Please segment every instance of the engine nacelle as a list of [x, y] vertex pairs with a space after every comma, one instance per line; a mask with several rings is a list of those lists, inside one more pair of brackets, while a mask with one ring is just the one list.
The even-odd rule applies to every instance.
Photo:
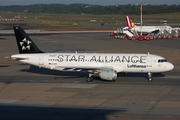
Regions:
[[99, 72], [99, 76], [101, 79], [108, 80], [116, 80], [117, 78], [117, 72], [113, 70], [102, 70]]

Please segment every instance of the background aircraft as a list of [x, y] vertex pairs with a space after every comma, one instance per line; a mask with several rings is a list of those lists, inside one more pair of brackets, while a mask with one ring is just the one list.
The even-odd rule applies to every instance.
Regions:
[[130, 16], [125, 16], [126, 24], [126, 26], [132, 30], [140, 33], [142, 31], [144, 33], [149, 33], [163, 31], [164, 30], [169, 31], [173, 28], [170, 26], [166, 26], [168, 25], [162, 26], [136, 26], [129, 17]]

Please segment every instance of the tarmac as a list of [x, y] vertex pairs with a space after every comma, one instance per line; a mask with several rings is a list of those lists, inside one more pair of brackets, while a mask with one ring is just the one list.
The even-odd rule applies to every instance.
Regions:
[[5, 119], [25, 119], [29, 120], [33, 119], [54, 120], [58, 119], [75, 120], [127, 120], [131, 119], [136, 120], [142, 119], [143, 120], [158, 119], [170, 120], [168, 119], [179, 120], [180, 118], [180, 38], [143, 41], [119, 40], [108, 36], [108, 33], [85, 33], [79, 34], [75, 33], [73, 34], [60, 34], [38, 35], [32, 35], [30, 36], [40, 49], [45, 52], [76, 52], [85, 53], [89, 52], [112, 53], [145, 53], [156, 54], [164, 57], [169, 61], [173, 63], [175, 67], [172, 71], [160, 74], [153, 74], [154, 79], [151, 83], [147, 79], [147, 74], [142, 74], [128, 73], [127, 75], [123, 74], [119, 74], [117, 80], [113, 82], [103, 81], [97, 78], [92, 83], [86, 83], [85, 79], [89, 74], [85, 72], [66, 72], [49, 70], [25, 64], [20, 63], [11, 59], [10, 60], [10, 55], [18, 53], [15, 37], [12, 35], [4, 36], [0, 36], [0, 119], [4, 120]]

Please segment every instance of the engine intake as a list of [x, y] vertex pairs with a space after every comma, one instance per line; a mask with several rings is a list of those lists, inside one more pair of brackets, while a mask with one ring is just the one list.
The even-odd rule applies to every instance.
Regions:
[[116, 80], [117, 78], [117, 72], [113, 70], [102, 70], [99, 72], [99, 76], [101, 79], [108, 80]]

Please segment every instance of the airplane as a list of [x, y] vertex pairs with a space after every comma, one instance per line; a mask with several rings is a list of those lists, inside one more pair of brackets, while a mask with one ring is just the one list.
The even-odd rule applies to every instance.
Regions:
[[129, 28], [134, 31], [139, 32], [143, 31], [141, 32], [144, 33], [159, 33], [157, 32], [165, 30], [169, 32], [170, 32], [171, 29], [172, 31], [172, 27], [170, 26], [165, 25], [167, 26], [136, 26], [129, 17], [130, 16], [125, 16], [126, 24], [127, 28]]
[[25, 32], [21, 27], [15, 26], [17, 27], [13, 27], [15, 34], [17, 44], [18, 48], [20, 54], [17, 54], [11, 55], [11, 58], [15, 60], [32, 65], [37, 66], [40, 68], [45, 68], [53, 70], [66, 71], [75, 71], [79, 72], [84, 70], [88, 71], [89, 74], [86, 79], [87, 82], [92, 82], [93, 80], [93, 76], [99, 77], [103, 80], [111, 81], [115, 81], [117, 78], [117, 74], [121, 72], [126, 73], [147, 73], [148, 75], [148, 80], [151, 81], [153, 80], [152, 75], [152, 73], [157, 73], [169, 71], [173, 69], [174, 65], [166, 60], [165, 58], [158, 55], [148, 54], [150, 53], [144, 54], [130, 54], [122, 53], [118, 54], [112, 53], [76, 53], [78, 52], [72, 53], [46, 53], [40, 50], [31, 39]]

